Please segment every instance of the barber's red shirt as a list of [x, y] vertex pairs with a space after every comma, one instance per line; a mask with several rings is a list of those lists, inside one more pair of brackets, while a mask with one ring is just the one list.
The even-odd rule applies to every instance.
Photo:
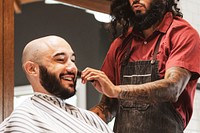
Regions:
[[[165, 33], [162, 39], [159, 47], [159, 51], [157, 55], [157, 60], [159, 60], [159, 73], [161, 78], [164, 78], [164, 75], [167, 69], [176, 66], [184, 68], [188, 70], [193, 74], [191, 79], [176, 103], [172, 103], [176, 109], [176, 111], [180, 114], [182, 118], [184, 123], [185, 128], [191, 117], [193, 109], [193, 105], [194, 95], [196, 89], [196, 85], [198, 78], [200, 74], [200, 38], [197, 31], [187, 22], [183, 19], [179, 17], [173, 17], [172, 13], [168, 12], [165, 16], [163, 20], [156, 30], [151, 36], [146, 39], [145, 40], [141, 33], [137, 33], [131, 30], [130, 28], [130, 32], [133, 32], [134, 36], [131, 43], [132, 43], [131, 48], [133, 51], [129, 61], [148, 60], [152, 59], [152, 57], [155, 45], [158, 39], [156, 32]], [[131, 49], [126, 45], [125, 48], [121, 45], [124, 39], [124, 38], [120, 37], [116, 39], [111, 45], [103, 64], [102, 69], [107, 75], [113, 83], [117, 85], [120, 84], [120, 69], [121, 61], [127, 49]]]

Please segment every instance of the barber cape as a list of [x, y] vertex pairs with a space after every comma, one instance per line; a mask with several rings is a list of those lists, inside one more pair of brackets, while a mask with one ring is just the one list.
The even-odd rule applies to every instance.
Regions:
[[40, 93], [36, 93], [31, 97], [25, 101], [13, 111], [11, 115], [2, 122], [0, 126], [0, 133], [11, 132], [36, 133], [113, 133], [107, 125], [107, 124], [102, 121], [95, 113], [79, 108], [73, 106], [66, 103], [62, 100], [59, 98]]

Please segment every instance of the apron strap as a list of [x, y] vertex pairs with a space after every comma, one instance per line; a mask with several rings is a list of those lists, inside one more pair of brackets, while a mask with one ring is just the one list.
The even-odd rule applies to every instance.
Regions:
[[131, 41], [133, 37], [133, 33], [130, 33], [124, 40], [122, 43], [123, 48], [121, 49], [124, 49], [127, 44], [129, 48], [128, 49], [125, 53], [125, 54], [121, 60], [121, 63], [124, 64], [127, 62], [127, 59], [128, 61], [133, 50], [131, 50], [131, 42], [133, 41]]
[[164, 34], [165, 33], [161, 33], [156, 43], [156, 44], [154, 52], [153, 57], [151, 61], [152, 66], [154, 64], [156, 60], [156, 56], [158, 52], [159, 46], [162, 38]]

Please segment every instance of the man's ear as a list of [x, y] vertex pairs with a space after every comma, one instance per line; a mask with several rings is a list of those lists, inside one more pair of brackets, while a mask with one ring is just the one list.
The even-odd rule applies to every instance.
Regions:
[[28, 75], [33, 75], [38, 74], [38, 65], [35, 63], [31, 61], [27, 61], [23, 66], [25, 71]]

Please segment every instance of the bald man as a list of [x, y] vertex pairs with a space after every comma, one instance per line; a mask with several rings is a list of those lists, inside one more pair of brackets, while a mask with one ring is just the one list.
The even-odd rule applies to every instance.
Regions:
[[64, 100], [73, 96], [76, 92], [75, 88], [76, 86], [77, 72], [77, 68], [75, 64], [75, 55], [72, 49], [68, 43], [64, 39], [57, 36], [47, 36], [32, 41], [26, 45], [23, 51], [22, 58], [22, 66], [25, 73], [34, 91], [34, 95], [26, 100], [12, 112], [12, 114], [1, 123], [0, 128], [0, 132], [9, 132], [40, 133], [42, 132], [47, 133], [110, 133], [112, 132], [106, 124], [95, 114], [89, 111], [75, 107], [71, 105], [64, 102]]

